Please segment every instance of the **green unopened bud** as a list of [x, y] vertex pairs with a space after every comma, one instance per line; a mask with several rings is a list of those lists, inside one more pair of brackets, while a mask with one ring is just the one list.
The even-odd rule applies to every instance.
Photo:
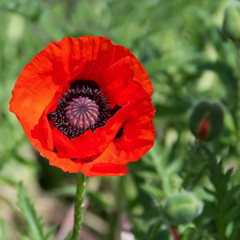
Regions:
[[195, 136], [197, 138], [203, 140], [212, 140], [216, 138], [221, 134], [224, 127], [223, 121], [224, 119], [223, 109], [221, 105], [218, 103], [213, 102], [206, 100], [202, 100], [195, 106], [189, 120], [189, 127], [192, 132]]
[[189, 192], [185, 192], [183, 193], [179, 193], [168, 198], [166, 201], [164, 208], [164, 213], [166, 218], [169, 223], [173, 225], [186, 224], [190, 222], [195, 218], [201, 214], [203, 206], [202, 202], [195, 197], [196, 196]]
[[236, 1], [230, 1], [232, 2], [228, 2], [225, 9], [224, 17], [222, 30], [225, 37], [230, 39], [236, 43], [240, 43], [240, 3]]

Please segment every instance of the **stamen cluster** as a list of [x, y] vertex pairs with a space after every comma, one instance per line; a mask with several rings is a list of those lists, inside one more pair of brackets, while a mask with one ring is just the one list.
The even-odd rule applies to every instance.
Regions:
[[60, 131], [71, 140], [76, 137], [90, 129], [94, 132], [96, 128], [104, 126], [108, 120], [113, 114], [112, 110], [109, 107], [109, 103], [106, 99], [105, 95], [100, 91], [98, 86], [95, 82], [86, 80], [78, 80], [73, 82], [72, 82], [68, 91], [62, 95], [58, 102], [56, 110], [52, 112], [47, 115], [49, 121]]

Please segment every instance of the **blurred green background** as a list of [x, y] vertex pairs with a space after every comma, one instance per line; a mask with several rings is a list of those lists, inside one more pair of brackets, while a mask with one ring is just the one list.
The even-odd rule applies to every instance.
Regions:
[[[47, 0], [0, 0], [0, 199], [1, 239], [19, 239], [19, 232], [26, 233], [26, 227], [19, 213], [17, 203], [17, 190], [16, 183], [21, 180], [39, 215], [41, 215], [46, 229], [56, 224], [58, 230], [62, 222], [72, 205], [75, 191], [75, 174], [69, 174], [48, 165], [48, 160], [41, 158], [28, 141], [17, 118], [8, 110], [11, 93], [18, 76], [25, 65], [51, 41], [57, 41], [67, 36], [80, 37], [84, 35], [105, 36], [111, 38], [112, 42], [129, 48], [146, 69], [154, 87], [153, 103], [156, 110], [155, 120], [156, 136], [155, 147], [138, 162], [129, 164], [129, 175], [119, 178], [96, 177], [87, 179], [87, 193], [88, 205], [84, 219], [84, 239], [104, 239], [115, 240], [118, 231], [122, 231], [122, 240], [143, 239], [173, 239], [168, 230], [168, 224], [162, 219], [161, 206], [170, 195], [184, 189], [193, 192], [202, 200], [217, 202], [205, 191], [204, 186], [214, 190], [214, 185], [209, 178], [209, 172], [206, 161], [193, 151], [194, 138], [188, 129], [187, 123], [192, 107], [198, 100], [206, 98], [220, 102], [225, 106], [225, 130], [219, 141], [208, 144], [222, 157], [226, 157], [222, 169], [232, 168], [237, 171], [239, 164], [239, 85], [238, 55], [235, 45], [224, 38], [221, 29], [223, 20], [225, 0], [120, 0]], [[188, 225], [180, 226], [178, 230], [183, 239], [219, 239], [216, 234], [219, 228], [217, 220], [212, 217], [214, 213], [205, 213]], [[240, 174], [234, 174], [226, 187], [226, 191], [240, 181]], [[239, 191], [231, 195], [230, 203], [234, 204], [239, 196]], [[231, 224], [231, 220], [225, 233], [229, 238], [234, 228]], [[225, 209], [226, 213], [231, 207]]]

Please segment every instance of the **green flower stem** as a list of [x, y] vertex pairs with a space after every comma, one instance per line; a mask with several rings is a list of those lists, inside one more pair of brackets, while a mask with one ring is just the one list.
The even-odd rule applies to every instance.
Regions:
[[75, 203], [74, 223], [73, 231], [72, 235], [71, 240], [79, 240], [80, 236], [81, 227], [82, 223], [83, 210], [84, 202], [83, 204], [85, 194], [86, 178], [87, 177], [80, 172], [78, 173], [77, 174], [77, 187]]
[[158, 233], [159, 233], [160, 229], [163, 224], [163, 221], [160, 219], [158, 223], [155, 225], [149, 238], [149, 240], [155, 240]]
[[218, 179], [222, 179], [225, 176], [222, 171], [222, 167], [218, 162], [216, 156], [203, 142], [199, 141], [200, 142], [197, 142], [199, 149], [206, 157], [209, 163], [209, 168], [212, 180], [212, 182], [216, 190], [216, 194], [217, 206], [216, 205], [218, 217], [216, 220], [216, 224], [218, 228], [218, 234], [219, 240], [225, 240], [226, 236], [227, 222], [224, 221], [224, 217], [226, 214], [226, 208], [225, 204], [223, 200], [223, 196], [226, 196], [227, 191], [227, 187], [222, 184], [219, 184], [220, 180]]

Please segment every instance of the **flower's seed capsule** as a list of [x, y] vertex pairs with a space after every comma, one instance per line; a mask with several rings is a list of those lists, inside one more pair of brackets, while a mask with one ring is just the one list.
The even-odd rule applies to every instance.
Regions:
[[81, 129], [85, 130], [94, 125], [96, 122], [98, 118], [99, 112], [99, 107], [94, 100], [92, 100], [87, 97], [81, 97], [72, 99], [72, 101], [68, 103], [68, 105], [65, 109], [67, 118], [70, 122], [72, 126]]
[[203, 206], [202, 202], [195, 197], [196, 196], [189, 192], [182, 192], [184, 193], [179, 193], [169, 197], [166, 201], [164, 208], [164, 217], [165, 215], [167, 221], [172, 225], [186, 224], [190, 222], [195, 218], [201, 214]]
[[230, 39], [236, 43], [240, 44], [240, 3], [236, 1], [232, 1], [228, 3], [227, 3], [224, 14], [224, 18], [222, 30], [225, 37]]
[[216, 138], [221, 134], [224, 127], [224, 115], [222, 106], [218, 103], [213, 102], [206, 100], [202, 100], [195, 106], [189, 120], [189, 127], [192, 132], [195, 136], [197, 138], [203, 140], [212, 140]]

